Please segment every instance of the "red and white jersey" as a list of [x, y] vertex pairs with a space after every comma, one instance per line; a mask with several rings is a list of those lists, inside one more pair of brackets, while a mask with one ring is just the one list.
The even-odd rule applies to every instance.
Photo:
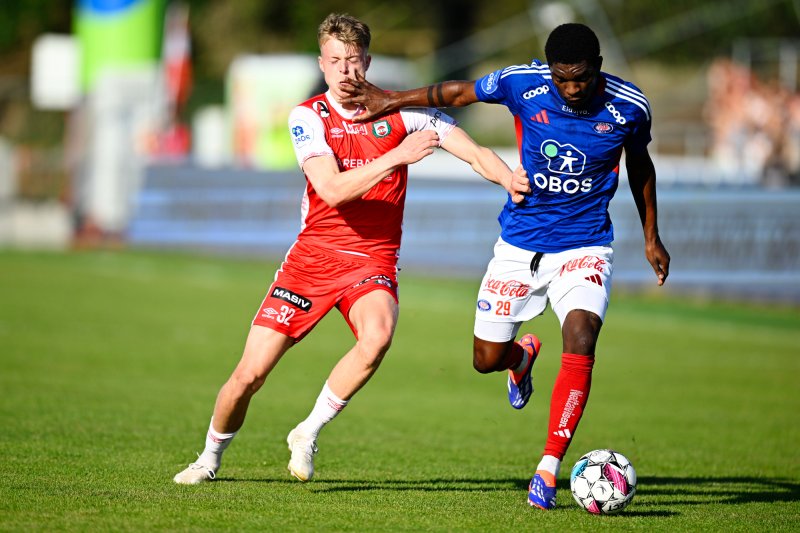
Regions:
[[[289, 117], [289, 126], [298, 162], [301, 168], [309, 158], [326, 155], [335, 156], [341, 172], [367, 164], [399, 145], [408, 134], [422, 130], [434, 130], [438, 133], [440, 144], [456, 125], [453, 119], [436, 109], [424, 108], [405, 109], [365, 123], [356, 123], [351, 120], [356, 112], [344, 110], [327, 92], [312, 98], [294, 108]], [[383, 262], [396, 263], [401, 240], [403, 214], [407, 187], [407, 166], [403, 165], [359, 198], [333, 209], [318, 196], [308, 178], [302, 205], [302, 224], [298, 240], [316, 246], [370, 257]]]

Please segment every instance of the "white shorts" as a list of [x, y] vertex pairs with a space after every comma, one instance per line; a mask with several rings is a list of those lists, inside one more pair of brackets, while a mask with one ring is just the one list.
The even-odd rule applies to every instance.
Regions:
[[[569, 311], [579, 309], [590, 311], [604, 320], [610, 294], [612, 276], [613, 252], [611, 246], [595, 246], [578, 248], [562, 252], [538, 254], [516, 247], [499, 238], [494, 248], [494, 257], [489, 263], [478, 294], [474, 332], [476, 337], [493, 342], [504, 342], [515, 338], [521, 324], [543, 313], [549, 301], [562, 326]], [[537, 256], [540, 260], [537, 268], [533, 269]]]

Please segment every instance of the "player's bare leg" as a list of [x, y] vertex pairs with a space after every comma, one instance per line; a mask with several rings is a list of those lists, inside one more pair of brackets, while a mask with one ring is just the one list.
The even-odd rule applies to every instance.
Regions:
[[221, 388], [216, 401], [213, 417], [207, 434], [205, 448], [196, 461], [174, 477], [175, 482], [181, 484], [196, 484], [213, 480], [220, 466], [222, 454], [243, 424], [251, 398], [260, 388], [268, 375], [283, 355], [294, 343], [292, 339], [271, 329], [253, 325], [250, 330], [242, 357], [228, 381]]
[[262, 326], [254, 325], [250, 330], [242, 358], [229, 379], [223, 386], [218, 395], [214, 411], [214, 426], [216, 430], [227, 433], [239, 430], [243, 424], [251, 398], [261, 387], [269, 374], [286, 351], [294, 344], [294, 340], [279, 332]]
[[517, 343], [512, 339], [505, 342], [494, 342], [485, 340], [475, 336], [473, 344], [473, 366], [478, 372], [485, 373], [508, 370], [507, 386], [509, 402], [516, 409], [521, 409], [527, 404], [533, 392], [532, 375], [532, 369], [541, 347], [541, 343], [535, 335], [525, 334]]
[[289, 469], [292, 475], [302, 481], [311, 480], [314, 474], [314, 457], [318, 450], [316, 443], [320, 430], [344, 409], [348, 402], [366, 383], [375, 372], [389, 349], [397, 322], [398, 306], [391, 294], [383, 290], [375, 290], [359, 298], [351, 308], [349, 318], [358, 333], [358, 340], [351, 350], [346, 353], [333, 369], [309, 416], [289, 433], [287, 441], [291, 454]]

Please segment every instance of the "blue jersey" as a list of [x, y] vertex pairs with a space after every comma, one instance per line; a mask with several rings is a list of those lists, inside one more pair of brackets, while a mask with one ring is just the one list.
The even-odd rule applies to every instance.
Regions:
[[640, 90], [632, 84], [609, 74], [601, 72], [596, 94], [587, 108], [580, 110], [570, 108], [560, 96], [552, 80], [548, 65], [535, 60], [529, 65], [515, 65], [491, 73], [475, 81], [475, 92], [480, 101], [505, 105], [514, 116], [520, 160], [528, 175], [533, 192], [519, 204], [514, 204], [509, 197], [500, 215], [501, 236], [506, 242], [530, 251], [554, 253], [578, 247], [610, 244], [613, 240], [613, 228], [607, 208], [618, 186], [619, 164], [623, 148], [630, 154], [645, 150], [650, 140], [651, 113], [649, 103]]

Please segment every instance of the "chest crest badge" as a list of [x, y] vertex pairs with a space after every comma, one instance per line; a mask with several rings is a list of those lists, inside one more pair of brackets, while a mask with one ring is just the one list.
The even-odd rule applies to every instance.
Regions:
[[391, 132], [391, 126], [387, 120], [382, 120], [375, 122], [372, 126], [372, 132], [374, 136], [378, 138], [382, 138], [388, 136]]

